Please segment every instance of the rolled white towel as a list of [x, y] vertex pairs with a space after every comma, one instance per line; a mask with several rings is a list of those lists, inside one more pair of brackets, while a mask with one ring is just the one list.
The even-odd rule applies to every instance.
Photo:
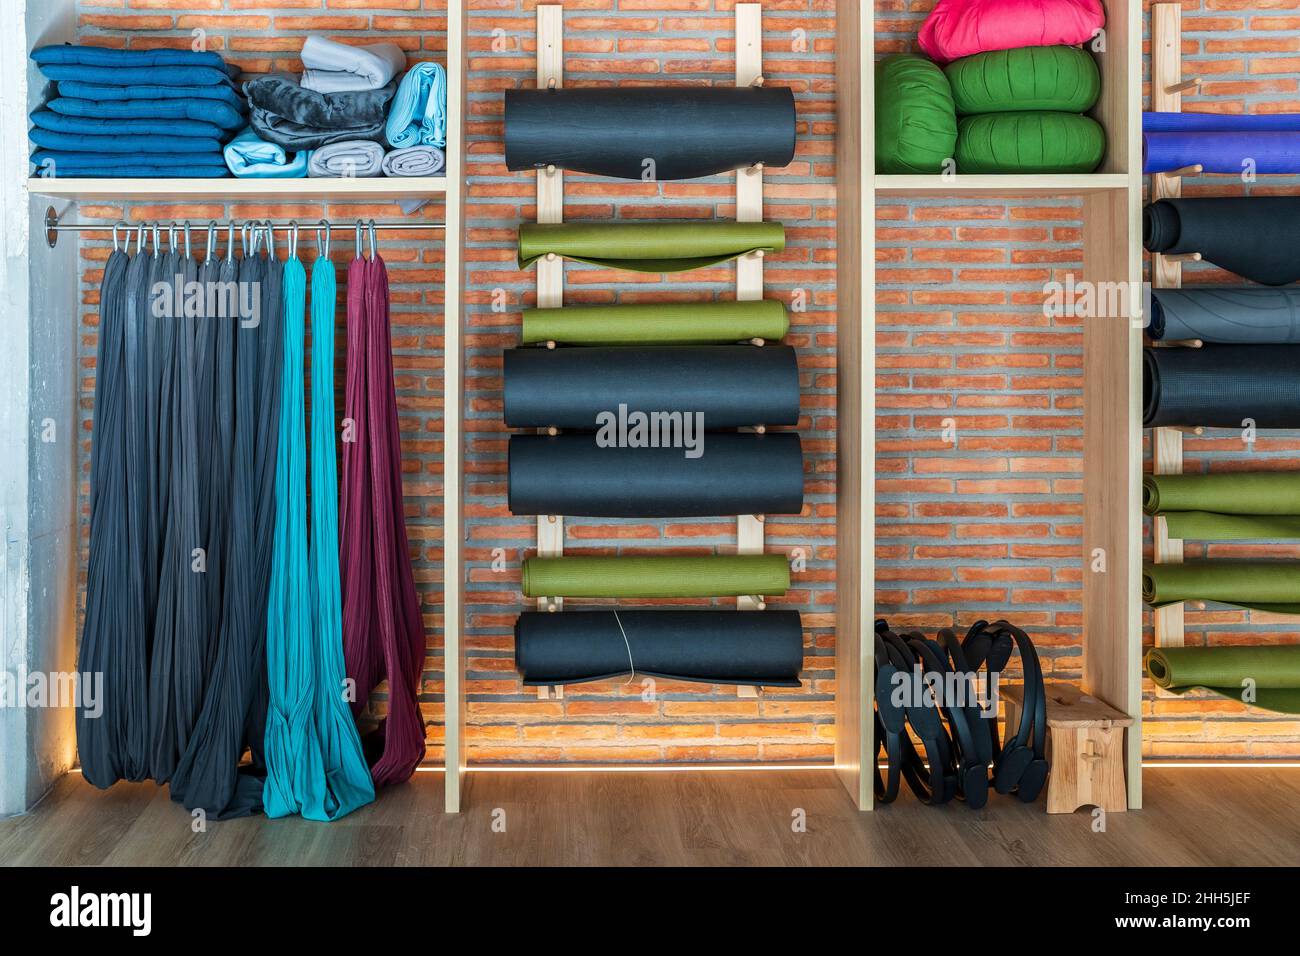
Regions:
[[361, 46], [352, 46], [314, 35], [307, 38], [301, 54], [304, 70], [301, 84], [304, 88], [321, 93], [330, 93], [381, 89], [406, 68], [406, 53], [394, 43], [383, 43]]
[[309, 176], [316, 178], [361, 178], [378, 177], [381, 173], [385, 150], [378, 142], [354, 140], [325, 145], [314, 151], [309, 164]]
[[425, 177], [436, 176], [444, 171], [446, 163], [445, 152], [438, 147], [427, 145], [418, 145], [392, 151], [385, 155], [382, 165], [383, 174], [388, 177]]

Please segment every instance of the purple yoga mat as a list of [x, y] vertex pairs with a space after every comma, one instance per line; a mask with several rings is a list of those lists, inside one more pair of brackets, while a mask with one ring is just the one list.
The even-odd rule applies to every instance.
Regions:
[[1190, 130], [1175, 132], [1143, 132], [1143, 173], [1166, 172], [1189, 166], [1200, 165], [1204, 173], [1221, 173], [1239, 175], [1248, 168], [1247, 161], [1253, 162], [1253, 171], [1260, 174], [1284, 174], [1300, 172], [1300, 129], [1293, 131], [1269, 130]]
[[1253, 132], [1270, 131], [1300, 131], [1300, 114], [1256, 114], [1238, 115], [1147, 111], [1143, 113], [1143, 131], [1147, 133], [1158, 132], [1227, 131]]

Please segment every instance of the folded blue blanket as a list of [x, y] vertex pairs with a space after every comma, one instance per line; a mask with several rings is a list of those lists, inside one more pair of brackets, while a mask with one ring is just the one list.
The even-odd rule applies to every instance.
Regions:
[[286, 150], [275, 144], [260, 139], [251, 127], [245, 129], [224, 148], [225, 161], [231, 172], [238, 177], [257, 178], [303, 178], [307, 176], [313, 151], [307, 150], [290, 155]]
[[246, 101], [233, 83], [227, 82], [205, 86], [175, 87], [150, 84], [123, 86], [66, 80], [58, 83], [58, 95], [94, 101], [190, 99], [216, 100], [226, 103], [242, 111], [247, 109]]
[[31, 54], [31, 59], [41, 66], [53, 64], [122, 67], [179, 66], [202, 66], [226, 69], [227, 65], [221, 56], [214, 52], [202, 52], [168, 48], [146, 49], [121, 49], [95, 46], [64, 44], [54, 44], [37, 48]]
[[446, 71], [441, 65], [433, 62], [423, 62], [415, 65], [404, 76], [393, 100], [386, 126], [386, 138], [395, 149], [422, 144], [442, 147], [446, 144], [447, 86]]
[[30, 157], [37, 168], [37, 175], [54, 175], [79, 178], [133, 178], [150, 179], [169, 178], [220, 178], [229, 176], [229, 172], [220, 155], [192, 154], [122, 154], [102, 155], [39, 150]]
[[126, 120], [144, 120], [160, 122], [189, 119], [220, 130], [234, 130], [248, 122], [243, 111], [227, 103], [214, 100], [143, 100], [96, 101], [59, 96], [46, 104], [49, 110], [66, 116], [115, 122]]
[[184, 119], [104, 118], [68, 115], [43, 109], [31, 113], [32, 122], [42, 129], [69, 134], [204, 137], [220, 140], [227, 137], [221, 128], [211, 123]]
[[124, 87], [147, 85], [166, 85], [180, 87], [202, 87], [227, 83], [238, 72], [235, 68], [219, 69], [215, 67], [197, 66], [118, 67], [63, 64], [50, 64], [39, 67], [47, 78], [58, 81], [76, 81]]
[[35, 127], [30, 132], [30, 138], [37, 146], [52, 150], [98, 154], [117, 153], [138, 153], [142, 154], [165, 153], [179, 154], [208, 153], [220, 154], [223, 145], [220, 139], [209, 137], [179, 136], [174, 137], [141, 135], [93, 135], [61, 132]]

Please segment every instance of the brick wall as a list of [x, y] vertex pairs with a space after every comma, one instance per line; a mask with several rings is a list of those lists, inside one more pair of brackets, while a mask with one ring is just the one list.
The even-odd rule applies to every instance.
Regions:
[[[534, 68], [534, 0], [470, 0], [467, 425], [469, 742], [475, 761], [825, 760], [833, 733], [834, 394], [834, 10], [829, 0], [767, 0], [764, 19], [765, 75], [796, 92], [801, 133], [794, 166], [767, 174], [767, 216], [787, 223], [788, 250], [767, 260], [767, 294], [808, 305], [791, 316], [802, 376], [807, 505], [802, 515], [768, 522], [769, 548], [806, 554], [807, 567], [778, 606], [800, 609], [805, 621], [805, 687], [748, 700], [694, 685], [659, 683], [654, 702], [618, 682], [573, 688], [563, 701], [541, 701], [520, 686], [513, 670], [511, 625], [525, 603], [519, 591], [519, 561], [533, 548], [534, 524], [506, 509], [499, 352], [518, 341], [519, 310], [533, 302], [534, 275], [514, 268], [514, 227], [534, 215], [534, 178], [505, 171], [501, 153], [501, 90], [531, 85]], [[1079, 675], [1081, 344], [1078, 326], [1041, 315], [1041, 285], [1080, 265], [1080, 207], [1071, 201], [990, 199], [887, 201], [878, 214], [879, 302], [878, 613], [928, 629], [1009, 608], [1032, 629], [1054, 676]], [[443, 3], [415, 0], [121, 0], [80, 2], [85, 42], [164, 41], [187, 45], [194, 27], [247, 70], [292, 66], [306, 29], [342, 37], [386, 34], [418, 58], [445, 58]], [[406, 463], [408, 528], [430, 636], [424, 705], [435, 761], [441, 736], [441, 245], [393, 237], [382, 244], [393, 278], [396, 361]], [[732, 0], [566, 0], [566, 83], [729, 83], [732, 69]], [[1209, 83], [1186, 107], [1300, 110], [1299, 1], [1204, 0], [1186, 4], [1185, 53]], [[1158, 756], [1296, 756], [1300, 748], [1294, 722], [1268, 719], [1229, 702], [1155, 698], [1147, 687], [1148, 749]], [[730, 217], [733, 177], [667, 184], [624, 183], [571, 174], [566, 176], [566, 218]], [[735, 541], [731, 522], [571, 520], [566, 541], [570, 552], [665, 553], [725, 549]], [[733, 266], [690, 273], [664, 281], [568, 265], [566, 302], [725, 298], [735, 289]], [[1298, 640], [1293, 623], [1239, 612], [1188, 612], [1189, 640]], [[212, 204], [169, 207], [83, 207], [86, 218], [320, 217], [320, 206], [262, 207]], [[99, 273], [108, 245], [95, 239], [84, 244], [83, 425], [90, 423]], [[878, 0], [877, 53], [910, 49], [929, 1]], [[1214, 436], [1187, 440], [1188, 458], [1217, 467], [1244, 460], [1237, 442]], [[1300, 466], [1292, 436], [1269, 434], [1252, 455], [1272, 467]], [[398, 216], [393, 207], [337, 205], [324, 211], [338, 218]], [[1188, 270], [1188, 281], [1226, 280], [1203, 267]], [[335, 245], [340, 274], [351, 252]]]

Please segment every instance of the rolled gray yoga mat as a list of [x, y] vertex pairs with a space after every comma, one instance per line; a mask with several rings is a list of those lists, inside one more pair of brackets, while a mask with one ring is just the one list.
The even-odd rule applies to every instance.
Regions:
[[1199, 340], [1212, 343], [1243, 344], [1300, 344], [1300, 290], [1289, 288], [1236, 287], [1228, 288], [1152, 289], [1151, 324], [1147, 332], [1153, 340]]
[[654, 347], [521, 348], [504, 351], [504, 423], [517, 428], [552, 426], [592, 430], [622, 406], [631, 411], [697, 416], [699, 426], [711, 430], [760, 425], [796, 425], [800, 416], [799, 376], [795, 351], [787, 346], [722, 345], [682, 347], [664, 346]]

